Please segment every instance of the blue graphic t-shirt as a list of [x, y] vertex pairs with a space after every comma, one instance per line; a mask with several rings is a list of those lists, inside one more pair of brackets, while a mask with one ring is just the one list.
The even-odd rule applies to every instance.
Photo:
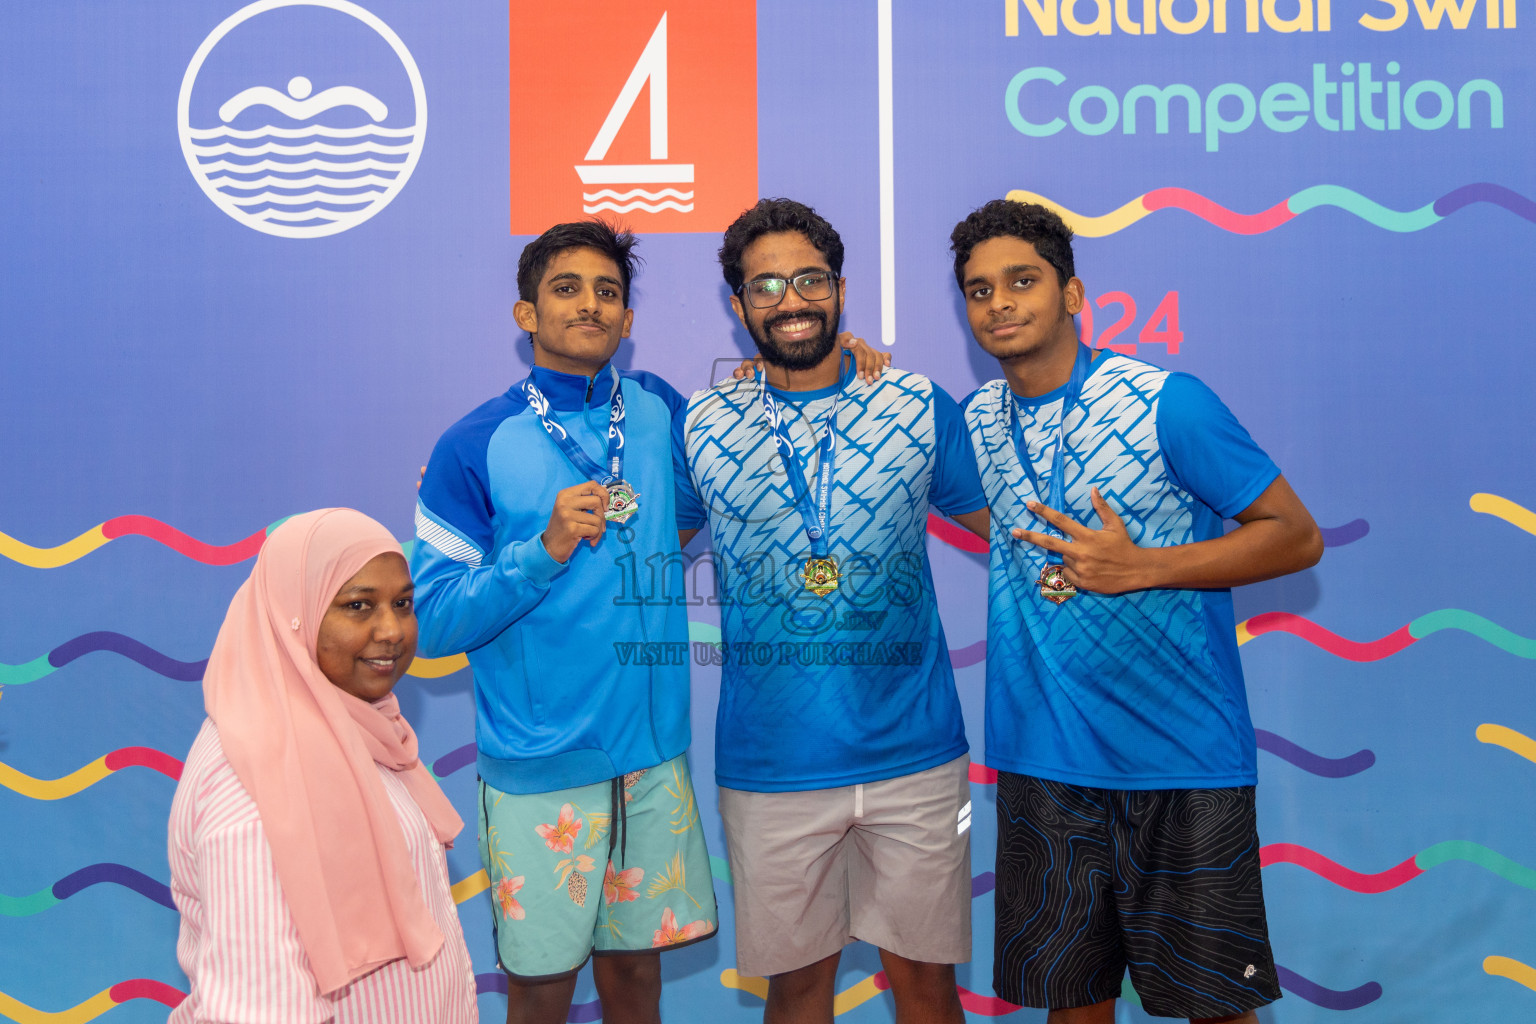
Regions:
[[[1065, 387], [1030, 400], [1012, 396], [1042, 493], [1037, 494], [1017, 454], [1009, 418], [1006, 381], [997, 379], [966, 398], [965, 417], [992, 513], [986, 707], [987, 761], [992, 767], [1062, 782], [1114, 789], [1209, 788], [1255, 784], [1256, 751], [1238, 654], [1230, 590], [1155, 589], [1113, 596], [1081, 592], [1058, 607], [1040, 597], [1037, 581], [1050, 553], [1011, 537], [1011, 528], [1048, 529], [1024, 507], [1026, 499], [1047, 503]], [[1173, 546], [1222, 536], [1224, 520], [1246, 509], [1279, 475], [1279, 470], [1208, 387], [1189, 375], [1169, 372], [1132, 358], [1104, 353], [1094, 361], [1079, 402], [1067, 415], [1065, 512], [1081, 524], [1100, 526], [1088, 492], [1095, 485], [1139, 546]]]
[[986, 506], [959, 408], [947, 394], [920, 375], [890, 370], [873, 386], [857, 380], [850, 366], [838, 386], [804, 393], [774, 390], [811, 494], [819, 464], [817, 444], [835, 403], [836, 447], [828, 545], [841, 570], [841, 586], [823, 598], [807, 590], [800, 575], [811, 548], [789, 478], [762, 406], [757, 380], [728, 380], [692, 397], [686, 414], [684, 441], [690, 474], [708, 514], [716, 558], [725, 658], [716, 730], [716, 777], [720, 786], [761, 792], [821, 789], [898, 777], [949, 761], [968, 749], [924, 543], [930, 506], [952, 515]]

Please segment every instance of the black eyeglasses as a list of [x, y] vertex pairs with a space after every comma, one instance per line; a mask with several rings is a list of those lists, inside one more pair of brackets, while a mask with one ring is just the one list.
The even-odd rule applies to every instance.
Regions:
[[834, 277], [830, 271], [813, 271], [800, 274], [791, 279], [775, 276], [759, 278], [744, 283], [740, 290], [752, 308], [771, 308], [781, 303], [791, 285], [799, 296], [806, 301], [816, 301], [831, 298], [833, 293]]

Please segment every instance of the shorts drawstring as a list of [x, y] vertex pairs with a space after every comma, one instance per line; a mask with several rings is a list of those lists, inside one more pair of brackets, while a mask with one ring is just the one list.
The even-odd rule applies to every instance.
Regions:
[[611, 783], [611, 797], [612, 811], [610, 821], [610, 843], [609, 858], [611, 863], [616, 844], [620, 854], [618, 863], [621, 870], [626, 860], [627, 848], [627, 806], [626, 795], [623, 784], [623, 777], [615, 776]]

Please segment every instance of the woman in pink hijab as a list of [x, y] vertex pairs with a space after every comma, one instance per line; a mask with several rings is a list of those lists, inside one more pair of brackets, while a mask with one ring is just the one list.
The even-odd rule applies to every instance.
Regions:
[[204, 677], [206, 719], [189, 755], [172, 805], [169, 833], [173, 896], [182, 918], [177, 957], [191, 982], [191, 993], [169, 1018], [174, 1023], [432, 1022], [474, 1024], [477, 1004], [472, 970], [449, 885], [444, 852], [463, 825], [418, 755], [416, 738], [391, 692], [414, 658], [417, 633], [409, 572], [400, 547], [384, 527], [355, 510], [327, 509], [294, 517], [273, 531], [227, 612]]

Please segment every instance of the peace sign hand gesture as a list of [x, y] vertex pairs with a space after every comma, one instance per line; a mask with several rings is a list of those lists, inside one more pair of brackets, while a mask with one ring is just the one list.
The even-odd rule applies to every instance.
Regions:
[[1012, 537], [1055, 554], [1063, 565], [1065, 578], [1081, 590], [1104, 594], [1117, 594], [1150, 587], [1149, 564], [1151, 549], [1142, 549], [1132, 541], [1123, 522], [1095, 487], [1089, 492], [1102, 526], [1099, 530], [1086, 527], [1063, 513], [1033, 501], [1025, 503], [1030, 511], [1061, 531], [1066, 539], [1017, 528], [1012, 529]]

